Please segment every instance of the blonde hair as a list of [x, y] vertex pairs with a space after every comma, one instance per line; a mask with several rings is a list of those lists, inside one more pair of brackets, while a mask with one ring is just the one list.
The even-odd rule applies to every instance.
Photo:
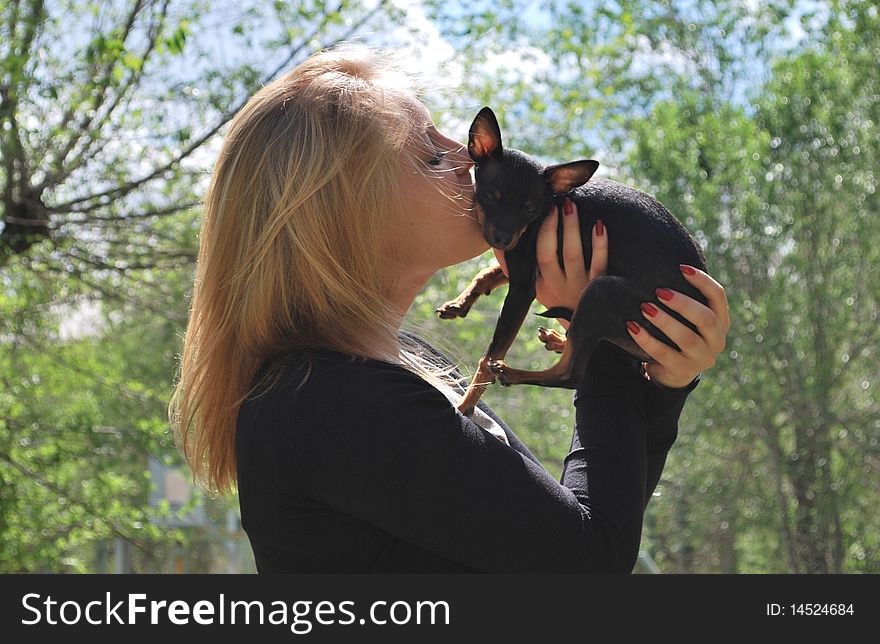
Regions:
[[413, 117], [411, 81], [386, 56], [370, 49], [348, 47], [318, 53], [256, 93], [231, 121], [204, 200], [195, 283], [177, 383], [168, 410], [176, 441], [199, 484], [221, 493], [232, 490], [236, 481], [235, 430], [238, 411], [245, 398], [281, 374], [270, 369], [256, 386], [252, 381], [265, 361], [286, 352], [322, 348], [398, 362], [432, 381], [447, 374], [398, 335], [399, 314], [393, 310], [389, 295], [393, 279], [381, 255], [383, 233], [403, 207], [396, 186], [415, 145], [424, 138]]

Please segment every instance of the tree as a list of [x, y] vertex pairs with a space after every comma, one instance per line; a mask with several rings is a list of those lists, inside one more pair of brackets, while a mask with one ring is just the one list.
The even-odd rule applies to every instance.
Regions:
[[[0, 234], [0, 256], [4, 262], [51, 237], [45, 253], [57, 265], [62, 258], [78, 267], [123, 270], [144, 265], [159, 266], [191, 261], [191, 250], [151, 234], [156, 221], [195, 207], [205, 168], [197, 157], [256, 89], [313, 50], [355, 35], [363, 26], [387, 15], [388, 3], [380, 1], [370, 8], [345, 0], [333, 5], [319, 0], [290, 6], [285, 2], [209, 5], [198, 1], [172, 4], [171, 0], [133, 0], [126, 3], [34, 2], [1, 4], [3, 77], [0, 86], [0, 145], [5, 159], [0, 174], [4, 228]], [[250, 60], [223, 60], [211, 35], [238, 42], [237, 50], [253, 52]]]
[[[388, 2], [224, 2], [141, 0], [122, 2], [0, 1], [0, 272], [0, 571], [87, 570], [97, 541], [124, 537], [149, 561], [166, 541], [184, 537], [180, 532], [162, 533], [150, 520], [168, 513], [148, 508], [147, 456], [176, 460], [165, 416], [196, 257], [197, 207], [218, 133], [255, 89], [317, 49], [397, 21], [401, 14]], [[68, 321], [87, 303], [95, 303], [96, 319], [70, 330]], [[219, 39], [236, 46], [218, 48]]]
[[[673, 487], [716, 499], [714, 520], [707, 523], [689, 502], [689, 522], [707, 544], [736, 528], [733, 553], [762, 542], [777, 559], [745, 557], [743, 566], [797, 572], [871, 571], [876, 565], [877, 525], [869, 508], [879, 489], [873, 481], [877, 406], [869, 390], [877, 372], [872, 360], [878, 341], [876, 326], [880, 285], [869, 268], [876, 262], [878, 237], [875, 189], [877, 89], [863, 53], [877, 42], [876, 10], [836, 5], [811, 47], [777, 59], [768, 82], [757, 92], [753, 107], [735, 109], [712, 96], [690, 93], [657, 105], [650, 120], [637, 128], [639, 145], [632, 157], [634, 173], [649, 180], [658, 194], [702, 233], [719, 276], [728, 286], [733, 320], [730, 360], [711, 375], [711, 394], [696, 397], [687, 418], [696, 425], [684, 440], [689, 469], [672, 468]], [[667, 530], [681, 528], [670, 516]]]

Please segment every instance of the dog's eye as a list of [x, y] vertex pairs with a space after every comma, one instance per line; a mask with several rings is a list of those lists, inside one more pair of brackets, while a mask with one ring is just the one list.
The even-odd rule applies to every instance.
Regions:
[[446, 154], [445, 152], [438, 152], [428, 161], [428, 165], [437, 166], [441, 164]]

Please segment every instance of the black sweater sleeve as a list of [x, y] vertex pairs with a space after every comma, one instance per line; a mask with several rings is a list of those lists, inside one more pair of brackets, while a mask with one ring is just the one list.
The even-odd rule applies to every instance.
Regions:
[[616, 350], [603, 346], [594, 352], [583, 388], [577, 393], [575, 435], [560, 484], [535, 460], [502, 443], [457, 412], [440, 392], [406, 370], [389, 366], [378, 379], [374, 370], [364, 370], [364, 382], [347, 382], [357, 369], [317, 370], [298, 392], [290, 456], [304, 488], [315, 498], [340, 511], [361, 518], [398, 537], [474, 569], [492, 572], [631, 572], [637, 555], [646, 496], [647, 432], [645, 382]]
[[688, 396], [700, 382], [702, 376], [700, 375], [686, 387], [679, 389], [671, 389], [655, 384], [647, 384], [646, 389], [646, 411], [649, 422], [646, 449], [647, 460], [646, 503], [650, 500], [659, 482], [669, 451], [677, 438], [679, 418]]

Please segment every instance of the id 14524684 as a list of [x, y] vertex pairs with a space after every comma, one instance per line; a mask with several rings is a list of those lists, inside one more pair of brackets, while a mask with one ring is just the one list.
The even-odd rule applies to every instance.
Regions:
[[766, 616], [835, 616], [854, 615], [854, 608], [853, 604], [847, 604], [796, 603], [783, 605], [776, 603], [768, 603], [766, 606]]

